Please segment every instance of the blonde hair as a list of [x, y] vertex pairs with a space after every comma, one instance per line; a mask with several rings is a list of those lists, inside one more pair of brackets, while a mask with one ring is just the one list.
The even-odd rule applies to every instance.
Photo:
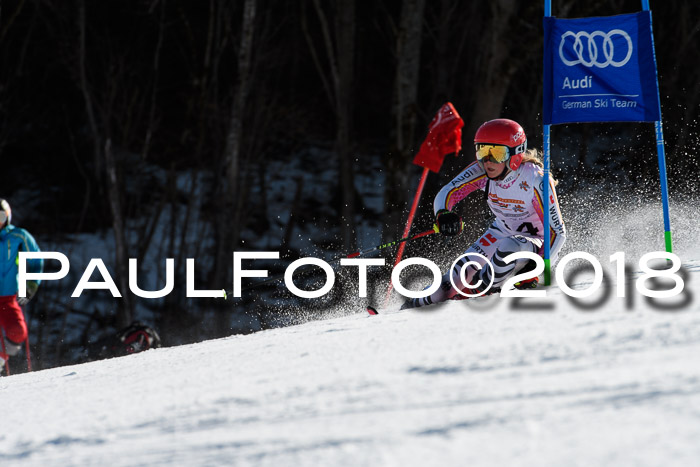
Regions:
[[[526, 162], [530, 162], [536, 165], [541, 168], [544, 168], [542, 152], [536, 149], [527, 149], [522, 156], [522, 160], [521, 164]], [[554, 186], [558, 186], [558, 181], [554, 178], [553, 181]]]
[[523, 154], [521, 163], [527, 162], [531, 162], [536, 165], [542, 168], [544, 167], [543, 163], [542, 154], [539, 150], [535, 149], [527, 149]]

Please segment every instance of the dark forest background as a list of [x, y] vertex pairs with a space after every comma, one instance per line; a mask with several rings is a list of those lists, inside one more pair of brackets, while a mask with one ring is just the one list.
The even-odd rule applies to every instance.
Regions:
[[[444, 102], [451, 101], [464, 119], [464, 155], [447, 158], [440, 175], [431, 175], [416, 225], [428, 224], [433, 192], [471, 161], [470, 138], [483, 121], [502, 116], [521, 122], [533, 147], [542, 147], [542, 2], [507, 0], [477, 1], [439, 0], [287, 0], [201, 1], [151, 0], [90, 1], [1, 0], [0, 11], [0, 195], [12, 203], [15, 223], [31, 231], [42, 247], [76, 239], [75, 235], [109, 231], [113, 248], [102, 254], [125, 298], [108, 300], [104, 306], [67, 300], [75, 284], [46, 284], [27, 312], [39, 368], [75, 361], [77, 347], [139, 318], [157, 326], [167, 346], [278, 325], [269, 310], [282, 299], [267, 291], [246, 301], [186, 300], [177, 292], [158, 302], [144, 303], [128, 292], [128, 257], [143, 261], [157, 245], [166, 257], [176, 259], [178, 277], [184, 276], [184, 258], [198, 258], [197, 288], [231, 287], [231, 252], [262, 249], [280, 251], [287, 260], [303, 255], [290, 239], [301, 224], [326, 233], [316, 246], [335, 255], [371, 245], [358, 245], [357, 225], [373, 221], [387, 242], [401, 234], [420, 169], [410, 164], [435, 113]], [[700, 3], [679, 1], [651, 2], [672, 199], [696, 194], [698, 167], [697, 149], [700, 94]], [[560, 197], [623, 184], [652, 198], [658, 196], [658, 174], [652, 125], [591, 124], [553, 127], [553, 171], [560, 180]], [[564, 18], [639, 12], [640, 1], [560, 1], [553, 2], [553, 15]], [[304, 153], [310, 174], [320, 167], [333, 171], [336, 181], [324, 196], [312, 195], [313, 176], [302, 182], [285, 173], [272, 173], [276, 162]], [[371, 166], [383, 176], [383, 204], [371, 207], [357, 188], [356, 176]], [[283, 180], [294, 193], [290, 205], [275, 204], [270, 184]], [[277, 208], [286, 220], [282, 227], [269, 223]], [[178, 181], [187, 173], [194, 174], [188, 189]], [[193, 231], [200, 241], [185, 240]]]

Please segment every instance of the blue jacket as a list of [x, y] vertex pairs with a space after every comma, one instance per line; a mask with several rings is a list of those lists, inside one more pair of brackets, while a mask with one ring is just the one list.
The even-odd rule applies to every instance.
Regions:
[[[11, 224], [0, 230], [0, 296], [8, 296], [15, 295], [18, 291], [18, 282], [17, 278], [18, 270], [18, 251], [33, 252], [39, 252], [40, 250], [35, 240], [31, 234], [22, 228], [18, 228]], [[27, 272], [32, 273], [41, 273], [43, 270], [43, 259], [31, 259], [27, 261]]]

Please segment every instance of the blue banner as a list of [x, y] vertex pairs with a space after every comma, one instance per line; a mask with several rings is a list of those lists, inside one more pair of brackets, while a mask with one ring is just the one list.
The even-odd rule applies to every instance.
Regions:
[[657, 121], [661, 119], [657, 84], [656, 65], [651, 28], [651, 11], [644, 11], [635, 14], [575, 19], [544, 18], [544, 87], [543, 120], [545, 124], [554, 124], [580, 122], [628, 121]]

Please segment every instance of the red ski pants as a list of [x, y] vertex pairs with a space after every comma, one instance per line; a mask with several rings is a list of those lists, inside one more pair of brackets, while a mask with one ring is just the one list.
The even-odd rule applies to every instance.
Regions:
[[15, 343], [20, 344], [26, 340], [28, 334], [27, 328], [22, 310], [17, 302], [16, 295], [10, 296], [0, 296], [0, 326], [4, 330], [6, 338]]

